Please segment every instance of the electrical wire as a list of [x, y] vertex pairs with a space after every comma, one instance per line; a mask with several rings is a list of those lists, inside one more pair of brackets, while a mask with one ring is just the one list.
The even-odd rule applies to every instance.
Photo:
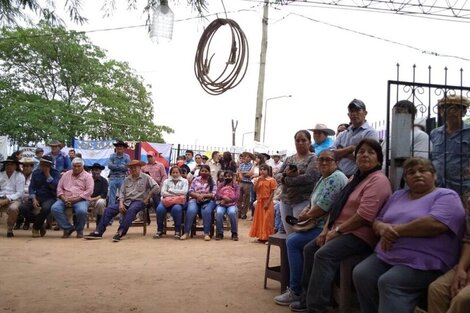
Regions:
[[[245, 75], [247, 70], [249, 55], [248, 41], [244, 33], [238, 24], [234, 21], [230, 19], [222, 19], [218, 18], [208, 25], [201, 37], [196, 52], [194, 66], [195, 75], [202, 87], [208, 94], [215, 95], [219, 95], [235, 87], [241, 82]], [[211, 69], [211, 62], [215, 52], [209, 57], [211, 42], [218, 29], [223, 26], [230, 27], [232, 37], [229, 57], [223, 70], [217, 78], [213, 79], [209, 76]]]

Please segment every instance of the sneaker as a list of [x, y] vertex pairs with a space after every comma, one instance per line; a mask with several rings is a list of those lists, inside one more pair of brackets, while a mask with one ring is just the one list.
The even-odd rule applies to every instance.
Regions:
[[33, 228], [32, 231], [32, 237], [35, 238], [39, 238], [40, 236], [39, 230], [37, 230]]
[[215, 240], [217, 241], [222, 240], [223, 240], [224, 237], [223, 234], [216, 234]]
[[289, 307], [292, 312], [307, 312], [307, 307], [305, 302], [300, 299], [299, 301], [295, 301], [290, 304]]
[[73, 226], [72, 228], [63, 232], [62, 238], [69, 238], [71, 234], [75, 231], [75, 229]]
[[102, 234], [101, 234], [97, 232], [93, 232], [84, 237], [84, 239], [89, 240], [95, 240], [102, 239]]
[[179, 240], [181, 237], [180, 233], [179, 232], [175, 232], [174, 237], [174, 238]]
[[163, 236], [163, 232], [159, 231], [153, 236], [153, 239], [158, 239], [162, 237]]
[[300, 301], [300, 295], [296, 295], [291, 289], [287, 288], [287, 290], [282, 294], [277, 296], [273, 299], [276, 304], [283, 306], [289, 306], [292, 302], [297, 301], [301, 302]]
[[116, 233], [113, 237], [113, 239], [112, 237], [113, 242], [118, 242], [120, 241], [122, 236], [118, 233]]
[[231, 238], [233, 241], [238, 241], [239, 240], [238, 235], [237, 233], [232, 233]]
[[185, 240], [189, 238], [187, 234], [186, 233], [182, 235], [180, 239], [181, 240]]
[[211, 237], [207, 234], [205, 234], [204, 237], [204, 241], [210, 241], [211, 239]]

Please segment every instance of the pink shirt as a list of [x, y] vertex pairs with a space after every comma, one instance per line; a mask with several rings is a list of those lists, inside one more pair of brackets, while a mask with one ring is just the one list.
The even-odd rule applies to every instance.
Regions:
[[162, 186], [163, 182], [168, 178], [164, 165], [158, 162], [153, 163], [155, 164], [147, 164], [142, 167], [141, 171], [145, 173], [147, 173], [160, 185], [158, 186]]
[[[391, 184], [387, 177], [380, 171], [376, 171], [365, 178], [355, 189], [351, 194], [348, 199], [339, 216], [336, 220], [333, 226], [333, 230], [337, 226], [339, 226], [350, 218], [356, 213], [364, 219], [372, 223], [384, 204], [392, 193]], [[352, 231], [344, 233], [351, 233], [360, 238], [370, 245], [372, 247], [374, 247], [378, 240], [370, 226], [362, 226]]]
[[85, 200], [90, 200], [92, 193], [93, 193], [94, 183], [92, 175], [83, 170], [79, 175], [75, 176], [73, 174], [73, 170], [69, 170], [63, 174], [59, 181], [57, 189], [57, 198], [63, 195], [67, 198], [74, 197], [79, 197]]

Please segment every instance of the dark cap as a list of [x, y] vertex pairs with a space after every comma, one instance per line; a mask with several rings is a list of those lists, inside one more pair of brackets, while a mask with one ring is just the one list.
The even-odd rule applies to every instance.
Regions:
[[44, 152], [44, 149], [39, 147], [37, 148], [36, 148], [35, 152], [36, 154], [42, 152]]
[[348, 108], [350, 110], [366, 110], [366, 106], [365, 106], [364, 102], [358, 99], [354, 99], [349, 103]]
[[93, 165], [88, 168], [92, 169], [97, 168], [101, 170], [104, 170], [105, 168], [105, 167], [98, 163], [94, 163]]
[[114, 143], [113, 144], [115, 147], [122, 146], [126, 148], [128, 148], [128, 144], [125, 142], [121, 140], [118, 140]]
[[52, 157], [48, 155], [44, 156], [40, 159], [40, 162], [46, 163], [52, 165], [54, 162]]

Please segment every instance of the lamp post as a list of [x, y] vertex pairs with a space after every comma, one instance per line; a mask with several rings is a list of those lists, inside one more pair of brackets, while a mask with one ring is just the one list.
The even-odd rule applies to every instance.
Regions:
[[242, 147], [244, 147], [244, 141], [245, 135], [256, 133], [253, 131], [249, 131], [251, 132], [246, 132], [242, 134]]
[[263, 120], [264, 118], [263, 125], [263, 143], [265, 143], [266, 126], [267, 114], [267, 105], [269, 100], [272, 100], [282, 98], [289, 98], [293, 96], [291, 95], [281, 95], [283, 96], [279, 96], [268, 98], [265, 100], [264, 109], [264, 113]]

